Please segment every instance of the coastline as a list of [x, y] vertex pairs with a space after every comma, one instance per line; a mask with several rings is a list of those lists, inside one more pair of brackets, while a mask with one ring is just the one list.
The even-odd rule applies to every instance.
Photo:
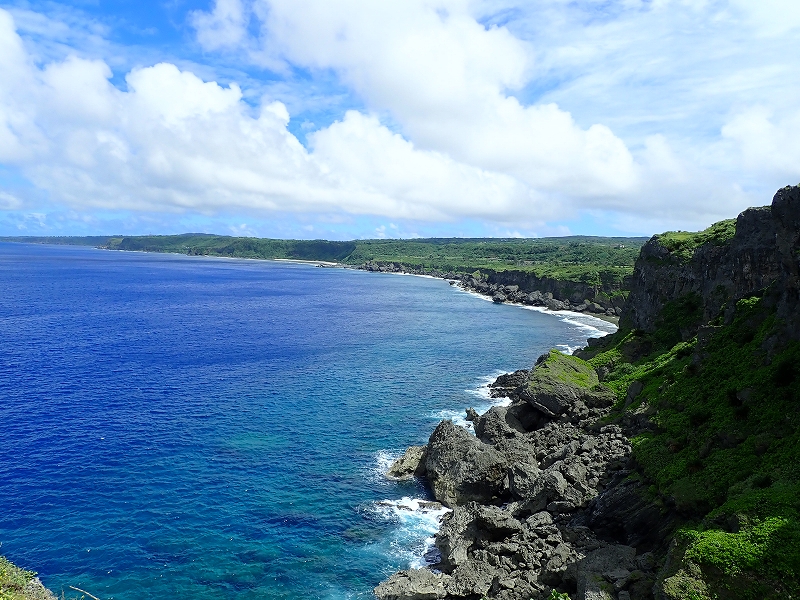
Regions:
[[[473, 390], [464, 390], [475, 394], [477, 402], [462, 407], [461, 411], [442, 411], [436, 416], [444, 421], [451, 421], [457, 426], [465, 429], [475, 436], [475, 424], [482, 418], [486, 419], [494, 411], [506, 409], [519, 398], [513, 389], [507, 387], [508, 378], [519, 377], [521, 373], [529, 374], [529, 368], [525, 367], [513, 372], [497, 371], [491, 375], [483, 377], [484, 382]], [[430, 536], [422, 553], [409, 563], [409, 569], [429, 569], [438, 570], [438, 564], [441, 560], [441, 554], [436, 544], [436, 539], [440, 535], [443, 519], [458, 507], [449, 507], [435, 499], [404, 497], [398, 500], [381, 500], [378, 505], [395, 510], [419, 513], [418, 517], [431, 514], [439, 520], [437, 524], [430, 526]], [[584, 319], [595, 319], [614, 325], [616, 332], [619, 318], [606, 317], [566, 310], [553, 311], [544, 306], [527, 306], [521, 303], [503, 302], [512, 306], [554, 316], [565, 317], [580, 317]], [[381, 475], [390, 480], [400, 481], [411, 478], [406, 474], [396, 478], [391, 472], [404, 462], [405, 456], [401, 454], [392, 459], [382, 461]], [[452, 286], [464, 293], [474, 296], [482, 300], [492, 302], [492, 298], [459, 286]], [[410, 275], [429, 278], [440, 279], [435, 277], [410, 273], [392, 273], [399, 275]], [[572, 348], [565, 344], [554, 344], [553, 348], [566, 348], [571, 355]], [[593, 327], [576, 321], [567, 321], [578, 327]], [[593, 328], [602, 336], [613, 332], [606, 332]], [[378, 598], [395, 598], [391, 594], [387, 597], [378, 594]], [[416, 598], [412, 594], [409, 599]]]
[[[425, 554], [425, 564], [413, 564], [389, 577], [373, 590], [378, 600], [404, 600], [496, 598], [502, 600], [550, 599], [555, 594], [578, 592], [579, 599], [609, 600], [615, 596], [602, 594], [609, 581], [619, 589], [618, 599], [646, 597], [656, 577], [653, 552], [639, 552], [634, 547], [610, 541], [588, 526], [610, 511], [598, 501], [610, 494], [623, 503], [635, 492], [624, 483], [631, 472], [631, 445], [618, 425], [601, 425], [603, 416], [608, 414], [615, 400], [610, 390], [603, 389], [592, 369], [573, 358], [553, 350], [539, 359], [533, 368], [500, 375], [488, 386], [496, 403], [480, 416], [471, 407], [465, 410], [474, 427], [474, 434], [448, 420], [440, 421], [425, 447], [412, 447], [389, 468], [387, 479], [425, 478], [443, 510], [431, 550]], [[589, 383], [566, 384], [557, 373], [578, 369]], [[556, 396], [557, 409], [550, 402], [554, 382], [562, 387]], [[530, 399], [541, 403], [538, 410], [531, 408]]]

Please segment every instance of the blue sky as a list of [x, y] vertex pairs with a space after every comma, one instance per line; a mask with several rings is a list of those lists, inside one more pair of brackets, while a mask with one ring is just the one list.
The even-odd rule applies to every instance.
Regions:
[[529, 3], [506, 0], [189, 0], [126, 2], [0, 2], [0, 235], [63, 235], [172, 233], [200, 231], [237, 235], [338, 239], [431, 236], [647, 235], [668, 229], [699, 229], [751, 206], [768, 204], [776, 188], [800, 181], [800, 62], [794, 41], [800, 27], [800, 5], [782, 0], [544, 0]]

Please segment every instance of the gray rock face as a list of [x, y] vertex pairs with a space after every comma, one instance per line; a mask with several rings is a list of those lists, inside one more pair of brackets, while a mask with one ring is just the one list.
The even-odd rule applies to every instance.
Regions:
[[463, 598], [484, 597], [491, 588], [498, 575], [498, 571], [486, 563], [482, 561], [471, 559], [458, 567], [453, 573], [452, 578], [447, 587], [448, 595], [458, 598]]
[[514, 414], [509, 412], [507, 407], [496, 406], [489, 409], [485, 414], [480, 416], [475, 422], [475, 433], [478, 438], [487, 443], [495, 443], [500, 440], [507, 438], [513, 438], [526, 431], [523, 425], [515, 418]]
[[438, 600], [447, 597], [447, 589], [450, 579], [447, 575], [434, 573], [427, 569], [411, 569], [396, 573], [387, 580], [378, 585], [374, 590], [375, 596], [380, 600]]
[[411, 446], [405, 452], [403, 456], [394, 461], [386, 473], [386, 477], [391, 479], [400, 480], [410, 479], [414, 477], [422, 477], [426, 474], [425, 461], [427, 454], [427, 446]]
[[430, 439], [425, 463], [429, 482], [436, 498], [446, 506], [451, 507], [473, 501], [488, 503], [498, 501], [505, 488], [504, 482], [507, 466], [507, 459], [493, 447], [482, 442], [464, 429], [447, 420], [441, 422], [434, 431]]
[[[636, 519], [647, 514], [641, 505], [629, 513], [615, 503], [629, 501], [628, 495], [615, 496], [626, 474], [631, 448], [618, 425], [593, 426], [606, 409], [587, 406], [596, 389], [596, 374], [568, 369], [560, 373], [579, 388], [580, 397], [558, 417], [550, 417], [521, 399], [506, 407], [495, 407], [475, 419], [476, 437], [449, 421], [441, 422], [430, 438], [425, 464], [429, 481], [436, 497], [454, 509], [443, 517], [435, 542], [440, 554], [437, 579], [427, 573], [403, 574], [382, 584], [382, 597], [415, 598], [417, 593], [444, 599], [545, 600], [553, 588], [582, 591], [584, 598], [617, 598], [620, 591], [630, 592], [636, 600], [643, 600], [653, 583], [652, 560], [632, 560], [630, 548], [613, 545], [610, 538], [601, 539], [585, 525], [595, 525], [606, 534], [613, 530], [621, 531], [620, 543], [629, 540], [628, 529], [618, 521], [621, 514]], [[630, 574], [643, 567], [652, 569], [644, 576]], [[538, 362], [537, 369], [552, 359], [549, 353]], [[539, 376], [538, 382], [546, 387], [552, 382]]]
[[590, 600], [613, 600], [611, 592], [613, 588], [610, 582], [625, 578], [635, 566], [636, 549], [631, 547], [620, 545], [611, 545], [593, 551], [577, 563], [577, 579], [578, 597]]
[[[647, 331], [653, 331], [660, 311], [666, 302], [694, 293], [699, 297], [703, 312], [702, 322], [712, 321], [724, 310], [732, 311], [736, 301], [777, 284], [773, 289], [781, 290], [780, 297], [775, 299], [780, 316], [788, 317], [786, 333], [795, 340], [800, 336], [800, 318], [796, 309], [799, 301], [800, 265], [798, 254], [800, 246], [800, 186], [782, 188], [775, 194], [771, 207], [751, 208], [741, 213], [736, 220], [736, 234], [725, 244], [708, 243], [697, 248], [689, 261], [685, 263], [664, 248], [656, 235], [645, 244], [637, 261], [631, 283], [631, 292], [620, 319], [633, 327]], [[695, 329], [687, 329], [683, 337], [693, 336]]]

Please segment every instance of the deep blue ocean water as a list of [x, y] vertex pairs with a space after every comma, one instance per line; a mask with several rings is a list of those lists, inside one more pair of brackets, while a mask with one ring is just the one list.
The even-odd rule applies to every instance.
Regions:
[[500, 372], [529, 367], [548, 347], [583, 345], [587, 336], [614, 329], [591, 318], [549, 314], [488, 302], [435, 279], [377, 274], [280, 262], [217, 259], [4, 243], [0, 250], [0, 554], [37, 571], [48, 588], [71, 595], [70, 584], [105, 599], [182, 598], [190, 599], [371, 598], [371, 588], [390, 573], [420, 559], [436, 518], [401, 508], [396, 500], [427, 497], [419, 483], [387, 482], [380, 471], [409, 444], [424, 443], [441, 417], [461, 417], [466, 406], [489, 407], [484, 385]]

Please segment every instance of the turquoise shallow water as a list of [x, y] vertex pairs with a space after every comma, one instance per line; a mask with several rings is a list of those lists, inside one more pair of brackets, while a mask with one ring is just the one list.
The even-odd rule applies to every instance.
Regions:
[[435, 528], [435, 516], [398, 508], [397, 499], [427, 497], [420, 484], [385, 481], [380, 470], [407, 445], [425, 442], [440, 417], [461, 417], [465, 406], [489, 407], [483, 386], [497, 373], [527, 367], [552, 345], [576, 346], [608, 326], [586, 317], [559, 316], [493, 304], [433, 279], [376, 274], [287, 263], [112, 252], [77, 248], [0, 243], [0, 553], [39, 572], [44, 583], [59, 593], [73, 585], [104, 599], [181, 598], [371, 598], [371, 588], [390, 572], [421, 560], [427, 538]]

